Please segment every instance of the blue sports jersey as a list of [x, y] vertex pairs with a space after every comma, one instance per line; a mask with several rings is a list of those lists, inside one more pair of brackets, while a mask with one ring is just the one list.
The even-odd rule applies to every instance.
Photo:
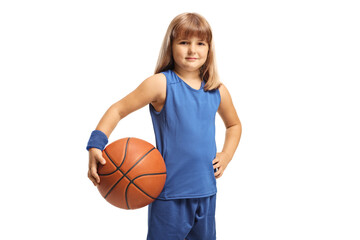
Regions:
[[187, 84], [172, 70], [162, 72], [166, 77], [167, 84], [166, 91], [166, 99], [163, 108], [158, 113], [150, 103], [149, 106], [150, 112], [152, 119], [156, 142], [156, 146], [164, 158], [167, 169], [167, 176], [165, 185], [163, 190], [158, 198], [165, 200], [170, 199], [193, 198], [207, 197], [216, 194], [217, 189], [212, 162], [215, 157], [217, 152], [215, 138], [215, 118], [220, 102], [220, 94], [218, 89], [210, 91], [204, 91], [204, 80], [201, 84], [201, 88], [197, 90], [191, 87]]

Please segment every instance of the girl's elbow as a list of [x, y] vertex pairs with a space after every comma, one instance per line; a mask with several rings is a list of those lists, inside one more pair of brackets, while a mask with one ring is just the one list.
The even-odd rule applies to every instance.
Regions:
[[239, 123], [239, 135], [241, 138], [242, 130], [242, 125], [240, 121]]
[[119, 120], [120, 120], [125, 117], [125, 115], [123, 111], [120, 109], [122, 109], [119, 103], [113, 103], [115, 104], [111, 105], [108, 111], [110, 111], [112, 115], [116, 116]]
[[242, 125], [240, 121], [239, 122], [233, 125], [232, 127], [234, 132], [236, 132], [237, 135], [241, 136], [242, 130]]

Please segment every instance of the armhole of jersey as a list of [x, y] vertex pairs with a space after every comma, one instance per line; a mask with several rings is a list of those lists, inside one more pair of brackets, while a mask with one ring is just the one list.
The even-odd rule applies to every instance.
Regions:
[[162, 108], [159, 112], [157, 111], [156, 110], [151, 103], [149, 104], [150, 108], [154, 114], [155, 113], [157, 115], [161, 115], [164, 110], [164, 108], [165, 108], [167, 104], [168, 94], [168, 81], [167, 74], [164, 73], [166, 72], [161, 72], [161, 75], [162, 73], [165, 77], [166, 85], [165, 100], [164, 104]]

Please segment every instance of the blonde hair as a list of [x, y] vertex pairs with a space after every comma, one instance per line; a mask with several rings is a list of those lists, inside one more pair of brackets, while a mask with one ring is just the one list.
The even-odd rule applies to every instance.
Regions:
[[212, 36], [212, 31], [210, 26], [206, 19], [199, 14], [195, 13], [184, 13], [175, 17], [170, 24], [165, 35], [160, 52], [155, 70], [155, 74], [171, 69], [172, 71], [174, 68], [174, 61], [172, 51], [172, 46], [173, 40], [182, 37], [186, 38], [194, 36], [204, 40], [208, 43], [209, 47], [208, 55], [206, 61], [200, 69], [200, 76], [205, 82], [204, 90], [207, 91], [216, 89], [220, 87], [221, 83], [218, 75], [215, 58], [215, 54], [213, 41]]

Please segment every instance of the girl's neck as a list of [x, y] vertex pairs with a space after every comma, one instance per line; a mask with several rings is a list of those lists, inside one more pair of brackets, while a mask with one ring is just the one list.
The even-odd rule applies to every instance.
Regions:
[[174, 71], [180, 78], [191, 81], [198, 80], [202, 81], [201, 80], [200, 76], [200, 72], [199, 70], [193, 71], [187, 71], [182, 69], [175, 66]]

